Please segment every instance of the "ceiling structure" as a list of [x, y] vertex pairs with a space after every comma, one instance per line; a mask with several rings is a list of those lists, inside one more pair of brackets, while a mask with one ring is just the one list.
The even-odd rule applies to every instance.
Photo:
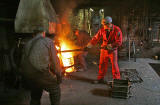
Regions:
[[[143, 9], [147, 9], [149, 12], [151, 18], [154, 17], [152, 18], [156, 21], [158, 20], [159, 22], [160, 13], [160, 9], [159, 4], [160, 6], [160, 1], [158, 0], [51, 0], [51, 2], [53, 5], [53, 6], [57, 13], [60, 13], [61, 11], [65, 11], [65, 8], [70, 7], [75, 8], [73, 9], [80, 8], [88, 8], [92, 7], [101, 8], [111, 6], [113, 10], [118, 10], [114, 12], [119, 12], [120, 9], [123, 12], [127, 11], [127, 14], [129, 9], [134, 9], [135, 12], [140, 15], [143, 15], [142, 11]], [[0, 0], [0, 10], [1, 14], [0, 15], [0, 20], [4, 20], [1, 18], [14, 19], [16, 14], [19, 3], [20, 0]], [[140, 11], [135, 11], [138, 10]]]
[[[159, 8], [160, 1], [158, 0], [51, 0], [52, 3], [55, 9], [58, 11], [58, 9], [62, 8], [67, 7], [68, 4], [74, 2], [75, 5], [76, 3], [76, 8], [81, 8], [98, 7], [103, 7], [112, 6], [116, 8], [117, 7], [126, 8], [124, 9], [131, 8], [142, 8], [146, 5], [147, 5], [149, 9], [150, 7], [152, 12], [153, 11], [160, 13], [159, 10], [160, 12], [160, 6]], [[0, 0], [0, 6], [1, 10], [3, 8], [13, 8], [15, 9], [10, 10], [11, 15], [12, 14], [11, 12], [15, 12], [17, 10], [18, 6], [20, 0]], [[63, 6], [60, 5], [63, 4]]]
[[[116, 19], [118, 24], [119, 25], [120, 25], [124, 24], [121, 17], [125, 16], [127, 17], [126, 21], [129, 22], [127, 21], [133, 20], [133, 24], [134, 22], [134, 17], [136, 21], [137, 20], [135, 26], [138, 22], [140, 25], [143, 24], [142, 26], [146, 26], [147, 27], [139, 27], [142, 28], [147, 29], [148, 27], [148, 26], [152, 26], [157, 27], [155, 32], [159, 32], [156, 30], [160, 29], [159, 26], [160, 28], [160, 0], [50, 0], [56, 12], [59, 16], [63, 16], [61, 15], [60, 14], [67, 10], [65, 9], [67, 8], [71, 8], [75, 10], [80, 8], [84, 9], [89, 8], [106, 8], [104, 9], [108, 11], [113, 10], [110, 12], [114, 13], [113, 15], [117, 14], [121, 16], [117, 17], [119, 19]], [[20, 0], [0, 0], [0, 20], [1, 26], [3, 26], [7, 24], [13, 28], [14, 24], [14, 22], [18, 7]], [[151, 20], [153, 22], [150, 24]], [[4, 23], [3, 25], [1, 24]], [[109, 6], [109, 10], [108, 8]], [[147, 24], [146, 22], [147, 20]], [[132, 24], [131, 22], [130, 24]], [[122, 24], [119, 24], [120, 23]]]

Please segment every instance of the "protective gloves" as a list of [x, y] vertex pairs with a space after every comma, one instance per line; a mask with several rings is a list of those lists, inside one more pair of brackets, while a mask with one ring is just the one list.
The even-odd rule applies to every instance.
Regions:
[[108, 50], [112, 50], [112, 46], [113, 45], [109, 44], [106, 46]]

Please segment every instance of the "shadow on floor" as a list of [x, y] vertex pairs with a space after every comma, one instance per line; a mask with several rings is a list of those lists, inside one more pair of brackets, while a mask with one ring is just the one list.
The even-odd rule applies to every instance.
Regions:
[[108, 89], [106, 89], [96, 88], [92, 90], [91, 91], [91, 92], [93, 95], [105, 97], [111, 97], [111, 89], [106, 90]]
[[158, 63], [149, 63], [152, 68], [154, 69], [156, 73], [160, 76], [160, 64]]
[[68, 78], [72, 80], [76, 80], [84, 82], [93, 83], [94, 79], [92, 79], [82, 76], [74, 75], [70, 74], [69, 76], [68, 74], [66, 78]]

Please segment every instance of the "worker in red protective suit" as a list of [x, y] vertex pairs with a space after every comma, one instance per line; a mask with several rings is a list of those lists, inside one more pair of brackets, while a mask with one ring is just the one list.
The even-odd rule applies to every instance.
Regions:
[[108, 16], [104, 18], [101, 23], [102, 23], [102, 28], [99, 29], [97, 33], [88, 44], [87, 47], [87, 48], [91, 48], [94, 45], [99, 41], [101, 37], [103, 38], [103, 42], [101, 46], [104, 49], [101, 49], [100, 58], [99, 67], [99, 71], [98, 76], [96, 81], [93, 82], [95, 83], [104, 83], [104, 77], [107, 71], [108, 64], [108, 60], [110, 59], [112, 66], [112, 71], [113, 79], [120, 79], [120, 74], [118, 65], [117, 60], [118, 60], [117, 57], [117, 50], [120, 45], [121, 47], [122, 41], [122, 34], [121, 29], [117, 26], [112, 24], [112, 18], [109, 16]]

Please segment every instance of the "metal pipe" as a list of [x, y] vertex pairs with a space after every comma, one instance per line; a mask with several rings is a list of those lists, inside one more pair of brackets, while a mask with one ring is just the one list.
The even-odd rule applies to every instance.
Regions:
[[72, 67], [76, 65], [74, 64], [75, 65], [65, 66], [64, 65], [63, 69], [67, 69]]
[[134, 62], [136, 62], [136, 49], [134, 41], [133, 42], [133, 46], [134, 58]]
[[130, 43], [130, 36], [129, 39], [129, 46], [128, 44], [129, 50], [128, 49], [129, 53], [128, 51], [129, 55], [128, 58], [129, 56], [129, 62], [130, 60], [130, 46], [131, 48]]
[[66, 50], [58, 51], [58, 53], [62, 53], [69, 52], [82, 51], [84, 51], [84, 49], [74, 49], [72, 50]]
[[[83, 51], [87, 51], [91, 48], [85, 49], [86, 48], [81, 48], [79, 49], [68, 50], [64, 50], [60, 51], [59, 49], [58, 53], [65, 53], [70, 52]], [[101, 50], [99, 49], [106, 49], [107, 51], [107, 47], [100, 47], [97, 49]], [[111, 50], [116, 50], [114, 48]]]

